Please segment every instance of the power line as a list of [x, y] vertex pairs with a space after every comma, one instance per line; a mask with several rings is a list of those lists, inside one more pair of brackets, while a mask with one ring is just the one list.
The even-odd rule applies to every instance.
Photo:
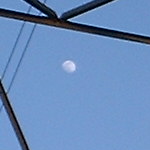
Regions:
[[[5, 67], [1, 77], [1, 80], [3, 80], [5, 76], [5, 74], [6, 74], [12, 59], [16, 50], [16, 48], [18, 44], [20, 38], [23, 32], [24, 26], [25, 28], [26, 21], [23, 21], [23, 22], [19, 31], [19, 33], [14, 44], [13, 48], [12, 49], [9, 57]], [[29, 6], [28, 11], [27, 9], [27, 13], [31, 13], [30, 12], [32, 8], [32, 6]], [[44, 0], [44, 3], [46, 3], [46, 0]]]
[[2, 112], [3, 106], [3, 102], [0, 107], [0, 114]]
[[17, 74], [21, 65], [21, 64], [26, 52], [27, 52], [27, 49], [31, 40], [33, 34], [36, 27], [36, 24], [34, 24], [34, 26], [29, 37], [24, 49], [19, 61], [14, 73], [11, 81], [9, 86], [7, 90], [7, 92], [8, 94], [13, 84]]
[[[36, 28], [37, 24], [35, 23], [33, 27], [29, 37], [23, 51], [18, 63], [18, 64], [16, 68], [10, 83], [8, 89], [7, 88], [7, 92], [8, 94], [11, 89], [11, 87], [12, 87], [15, 80], [18, 72], [22, 63], [24, 57], [27, 51], [29, 45], [34, 32]], [[47, 0], [44, 0], [44, 2], [45, 4]], [[40, 11], [38, 15], [42, 14], [41, 13]]]
[[[2, 102], [3, 102], [1, 107], [0, 108], [0, 113], [3, 107], [3, 104], [7, 112], [9, 118], [13, 127], [19, 142], [22, 149], [23, 150], [29, 150], [29, 147], [27, 143], [23, 133], [21, 129], [18, 121], [16, 117], [12, 107], [9, 101], [7, 94], [1, 81], [3, 80], [0, 80], [0, 96], [2, 100]], [[22, 61], [24, 57], [30, 42], [33, 34], [35, 30], [36, 26], [36, 25], [35, 23], [32, 29], [31, 33], [29, 37], [25, 47], [23, 51], [17, 66], [14, 74], [12, 78], [11, 82], [9, 86], [8, 91], [9, 92], [12, 86], [19, 69]], [[3, 79], [6, 72], [13, 55], [13, 54], [15, 50], [15, 47], [14, 49], [13, 47], [13, 52], [11, 52], [11, 54], [9, 58], [9, 60], [6, 65], [5, 71], [3, 77]], [[17, 44], [24, 27], [25, 23], [24, 23], [21, 28], [20, 33], [18, 36], [17, 40], [16, 40], [14, 48]]]
[[[17, 45], [21, 36], [23, 32], [23, 30], [25, 26], [26, 22], [24, 21], [21, 26], [20, 30], [15, 42], [10, 54], [10, 55], [7, 62], [4, 70], [2, 75], [1, 80], [3, 80], [6, 73], [9, 67], [11, 61], [15, 52]], [[32, 6], [31, 5], [28, 9], [27, 13], [29, 13], [31, 10]]]

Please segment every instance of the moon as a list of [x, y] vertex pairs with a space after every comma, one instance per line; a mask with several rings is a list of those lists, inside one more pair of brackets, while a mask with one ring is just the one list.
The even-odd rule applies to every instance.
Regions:
[[63, 70], [67, 72], [68, 73], [72, 73], [76, 71], [76, 65], [73, 61], [69, 60], [65, 60], [67, 61], [63, 62], [62, 66]]

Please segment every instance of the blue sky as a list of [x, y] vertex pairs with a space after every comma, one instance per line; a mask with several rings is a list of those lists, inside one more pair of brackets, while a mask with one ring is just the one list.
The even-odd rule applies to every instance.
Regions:
[[[30, 148], [33, 150], [46, 150], [50, 149], [57, 150], [96, 150], [100, 149], [107, 150], [149, 150], [150, 148], [150, 91], [150, 58], [150, 49], [149, 45], [119, 40], [77, 32], [54, 28], [42, 25], [38, 25], [35, 31], [15, 81], [9, 93], [9, 97], [26, 138]], [[149, 15], [150, 1], [137, 0], [119, 0], [105, 6], [73, 19], [72, 21], [87, 24], [139, 34], [150, 35], [150, 24]], [[17, 36], [22, 22], [9, 19], [0, 18], [0, 27], [1, 31], [0, 38], [0, 75], [2, 75], [5, 65]], [[16, 138], [4, 108], [0, 114], [0, 149], [13, 150], [11, 149], [20, 150], [21, 149]], [[6, 89], [8, 88], [16, 66], [34, 24], [27, 23], [19, 42], [14, 56], [3, 82]], [[53, 1], [48, 0], [47, 3], [52, 8], [60, 15], [65, 11], [89, 1], [80, 0], [72, 1], [66, 0], [61, 2], [57, 0]], [[1, 8], [6, 8], [26, 12], [29, 6], [23, 1], [1, 0]], [[77, 71], [72, 74], [67, 74], [61, 67], [62, 63], [68, 59], [73, 60], [77, 66]], [[37, 14], [36, 9], [31, 12]]]

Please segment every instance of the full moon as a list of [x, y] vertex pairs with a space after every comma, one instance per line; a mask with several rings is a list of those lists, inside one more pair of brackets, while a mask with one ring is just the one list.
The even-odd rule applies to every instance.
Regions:
[[65, 61], [62, 65], [63, 70], [67, 72], [68, 73], [74, 73], [72, 72], [76, 71], [76, 66], [74, 62], [70, 60], [66, 60], [68, 61]]

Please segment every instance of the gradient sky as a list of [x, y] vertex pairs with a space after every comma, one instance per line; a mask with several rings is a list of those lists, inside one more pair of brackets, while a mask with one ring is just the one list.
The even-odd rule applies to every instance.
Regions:
[[[150, 150], [150, 52], [150, 47], [149, 45], [125, 41], [99, 36], [50, 27], [42, 25], [38, 25], [35, 31], [14, 83], [8, 95], [25, 136], [31, 150], [143, 150]], [[119, 0], [75, 18], [71, 21], [92, 25], [150, 36], [150, 15], [149, 11], [150, 5], [150, 1], [136, 0]], [[0, 75], [2, 75], [4, 68], [22, 24], [21, 20], [19, 21], [0, 17]], [[4, 108], [0, 114], [0, 149], [11, 150], [21, 150]], [[10, 66], [2, 82], [7, 90], [16, 66], [33, 27], [33, 24], [27, 23], [20, 39]], [[56, 11], [59, 17], [63, 12], [89, 1], [81, 0], [64, 0], [60, 2], [59, 0], [47, 0], [47, 4]], [[29, 6], [22, 0], [1, 0], [1, 8], [4, 8], [26, 12]], [[71, 74], [65, 73], [61, 66], [64, 61], [69, 59], [72, 60], [77, 64], [77, 71]], [[37, 14], [35, 8], [31, 13]]]

